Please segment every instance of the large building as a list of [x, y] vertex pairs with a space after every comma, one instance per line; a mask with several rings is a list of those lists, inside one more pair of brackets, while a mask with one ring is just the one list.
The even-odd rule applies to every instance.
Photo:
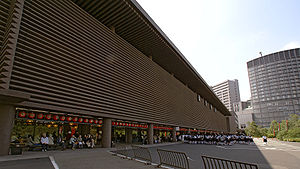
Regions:
[[[73, 133], [77, 131], [83, 134], [90, 133], [105, 147], [110, 147], [113, 140], [118, 143], [125, 140], [129, 143], [140, 140], [141, 135], [148, 134], [148, 144], [153, 144], [153, 135], [162, 135], [174, 138], [178, 132], [228, 131], [230, 125], [227, 120], [230, 113], [202, 78], [174, 45], [140, 6], [135, 0], [70, 0], [58, 1], [40, 0], [36, 1], [28, 0], [0, 0], [0, 41], [1, 45], [0, 66], [0, 155], [8, 154], [9, 145], [11, 140], [16, 143], [16, 139], [30, 134], [35, 137], [46, 131], [55, 134], [64, 134], [69, 131]], [[29, 131], [34, 133], [25, 133]]]
[[218, 84], [212, 87], [213, 90], [217, 96], [227, 108], [231, 113], [233, 110], [233, 103], [241, 102], [240, 101], [240, 94], [239, 89], [238, 80], [234, 79], [236, 80], [228, 80]]
[[295, 113], [300, 115], [300, 48], [295, 49], [287, 50], [274, 53], [263, 56], [247, 62], [249, 79], [251, 90], [252, 103], [254, 114], [254, 121], [259, 125], [264, 127], [268, 127], [273, 120], [279, 121], [288, 119], [289, 115]]
[[238, 122], [238, 128], [240, 129], [244, 129], [249, 126], [247, 125], [253, 121], [253, 110], [251, 100], [247, 100], [249, 101], [244, 101], [238, 102], [233, 104], [234, 111], [237, 116]]

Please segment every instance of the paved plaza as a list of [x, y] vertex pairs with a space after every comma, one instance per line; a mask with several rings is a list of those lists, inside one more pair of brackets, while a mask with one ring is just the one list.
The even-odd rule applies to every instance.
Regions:
[[[258, 164], [260, 169], [267, 169], [271, 168], [278, 169], [297, 169], [300, 165], [300, 143], [291, 143], [269, 140], [268, 144], [264, 145], [260, 139], [255, 139], [255, 145], [240, 145], [238, 144], [231, 146], [202, 145], [196, 144], [169, 144], [145, 146], [149, 147], [154, 163], [159, 163], [159, 158], [156, 152], [157, 148], [184, 152], [188, 155], [191, 169], [203, 168], [201, 157], [201, 155], [205, 155]], [[22, 155], [13, 155], [0, 157], [0, 169], [16, 169], [20, 168], [25, 169], [43, 169], [54, 168], [54, 165], [61, 169], [124, 169], [155, 168], [155, 166], [149, 166], [137, 161], [124, 159], [112, 155], [109, 151], [110, 149], [83, 149], [79, 150], [75, 150], [39, 152], [26, 152]]]

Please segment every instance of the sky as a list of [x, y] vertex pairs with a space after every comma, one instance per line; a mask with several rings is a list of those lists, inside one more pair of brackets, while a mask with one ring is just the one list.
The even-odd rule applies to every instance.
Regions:
[[247, 67], [247, 62], [260, 56], [259, 52], [265, 55], [287, 49], [300, 47], [300, 0], [200, 0], [136, 0], [188, 60], [207, 83], [212, 86], [227, 80], [238, 79], [239, 85], [241, 100], [245, 101], [251, 98]]

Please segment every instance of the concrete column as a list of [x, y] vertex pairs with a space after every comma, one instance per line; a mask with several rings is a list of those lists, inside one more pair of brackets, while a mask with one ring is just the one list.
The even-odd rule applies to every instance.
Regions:
[[230, 132], [230, 123], [228, 115], [226, 118], [226, 122], [227, 132]]
[[176, 127], [173, 127], [172, 134], [172, 142], [176, 142], [177, 141], [176, 138]]
[[103, 121], [103, 128], [102, 147], [105, 148], [110, 148], [111, 146], [111, 142], [112, 126], [112, 120], [108, 118], [104, 118]]
[[131, 144], [132, 142], [132, 129], [130, 128], [125, 128], [125, 129], [126, 143]]
[[0, 144], [0, 155], [8, 155], [9, 151], [10, 142], [11, 136], [11, 132], [14, 124], [15, 114], [16, 111], [15, 106], [7, 104], [0, 104], [0, 137], [1, 135]]
[[148, 137], [148, 144], [153, 144], [153, 124], [148, 124], [147, 139]]

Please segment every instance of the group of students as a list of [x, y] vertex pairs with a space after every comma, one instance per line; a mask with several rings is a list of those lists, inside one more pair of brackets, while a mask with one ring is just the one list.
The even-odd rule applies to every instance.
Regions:
[[186, 135], [182, 135], [180, 139], [186, 143], [193, 144], [203, 144], [222, 145], [232, 145], [237, 143], [242, 144], [253, 144], [253, 139], [251, 136], [247, 136], [243, 134], [228, 134], [220, 133], [222, 134], [212, 133], [199, 133], [201, 134]]

